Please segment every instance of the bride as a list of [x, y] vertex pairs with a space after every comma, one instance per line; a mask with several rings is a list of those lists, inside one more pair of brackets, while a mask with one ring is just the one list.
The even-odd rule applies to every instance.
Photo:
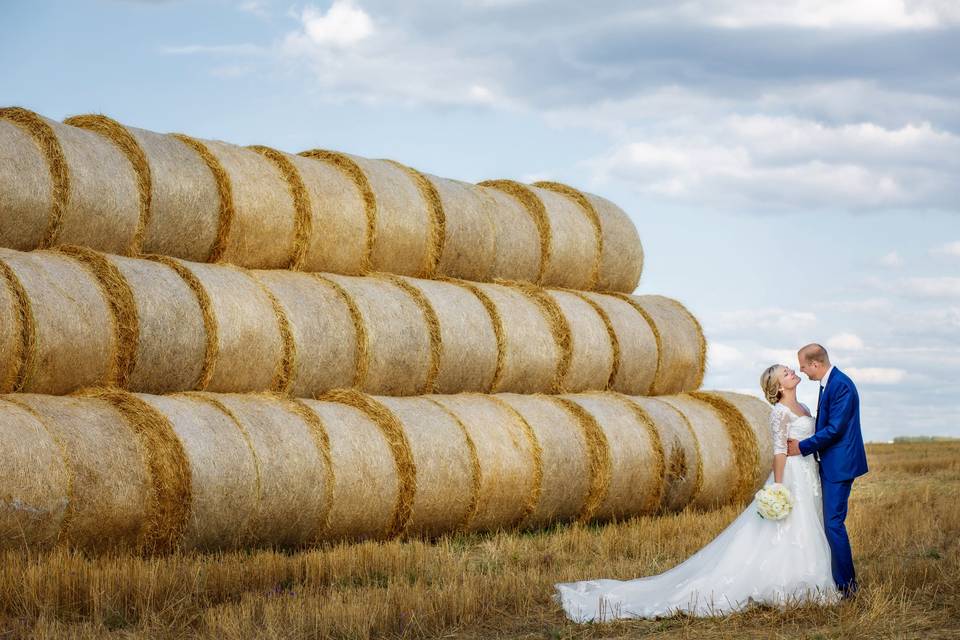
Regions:
[[828, 605], [841, 599], [832, 576], [830, 548], [824, 532], [818, 463], [813, 456], [787, 456], [787, 438], [802, 439], [814, 434], [815, 423], [807, 407], [798, 402], [796, 391], [800, 378], [791, 368], [775, 364], [762, 373], [761, 386], [768, 401], [774, 406], [770, 417], [775, 453], [772, 473], [768, 479], [786, 486], [793, 496], [793, 509], [785, 519], [777, 521], [761, 519], [753, 503], [710, 543], [681, 564], [659, 575], [625, 581], [602, 579], [557, 584], [557, 596], [568, 617], [576, 622], [605, 621], [621, 618], [647, 618], [668, 617], [677, 613], [699, 616], [724, 615], [757, 603], [779, 606], [808, 602]]

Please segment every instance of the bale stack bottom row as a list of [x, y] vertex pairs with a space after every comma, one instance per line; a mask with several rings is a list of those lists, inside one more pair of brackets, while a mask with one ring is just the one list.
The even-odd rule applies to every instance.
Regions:
[[610, 520], [693, 507], [708, 508], [748, 499], [764, 480], [772, 457], [768, 427], [769, 406], [755, 397], [723, 392], [701, 392], [652, 398], [605, 392], [563, 395], [468, 394], [381, 398], [350, 390], [334, 392], [317, 400], [299, 400], [275, 394], [220, 394], [197, 392], [158, 396], [94, 388], [72, 396], [13, 394], [0, 396], [0, 548], [67, 546], [91, 550], [122, 549], [157, 552], [179, 549], [223, 549], [256, 546], [294, 547], [338, 540], [376, 539], [543, 526], [557, 522]]

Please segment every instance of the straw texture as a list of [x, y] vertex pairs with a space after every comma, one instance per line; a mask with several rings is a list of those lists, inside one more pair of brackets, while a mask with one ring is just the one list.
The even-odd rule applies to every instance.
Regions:
[[656, 398], [634, 396], [630, 399], [645, 411], [657, 429], [664, 452], [665, 472], [663, 497], [661, 505], [665, 511], [679, 511], [696, 499], [702, 487], [703, 473], [699, 442], [688, 419], [674, 407]]
[[461, 394], [452, 396], [430, 396], [436, 401], [448, 409], [459, 418], [475, 445], [482, 478], [476, 513], [466, 528], [470, 531], [491, 530], [513, 527], [523, 520], [535, 507], [539, 489], [536, 483], [536, 466], [535, 451], [518, 414], [507, 405], [495, 401], [492, 397], [475, 394]]
[[494, 257], [488, 273], [488, 279], [512, 279], [535, 283], [540, 281], [541, 267], [543, 263], [544, 243], [536, 212], [532, 215], [523, 202], [507, 192], [495, 187], [478, 185], [481, 204], [491, 224], [494, 249]]
[[462, 391], [488, 391], [493, 383], [499, 357], [498, 342], [495, 328], [482, 301], [469, 288], [453, 282], [403, 278], [395, 279], [416, 290], [426, 303], [420, 307], [434, 314], [439, 335], [435, 339], [431, 333], [431, 343], [440, 346], [437, 356], [438, 370], [431, 386], [436, 393], [454, 393]]
[[[721, 391], [711, 391], [701, 394], [728, 403], [744, 418], [746, 427], [750, 429], [751, 434], [742, 433], [741, 438], [745, 445], [744, 461], [747, 465], [743, 472], [748, 476], [745, 481], [751, 488], [751, 495], [762, 486], [771, 471], [773, 462], [773, 441], [769, 426], [770, 404], [754, 396]], [[749, 479], [749, 464], [755, 464], [752, 477]], [[752, 460], [755, 454], [757, 460]]]
[[296, 248], [297, 214], [295, 203], [283, 173], [271, 160], [252, 150], [222, 142], [205, 140], [202, 144], [228, 175], [231, 188], [233, 212], [222, 254], [217, 259], [251, 268], [283, 268], [289, 265]]
[[328, 434], [333, 478], [330, 509], [322, 535], [323, 539], [336, 540], [340, 539], [357, 540], [383, 538], [393, 524], [401, 483], [390, 440], [379, 424], [362, 409], [352, 404], [304, 399], [302, 403], [318, 416], [325, 426]]
[[92, 551], [142, 548], [151, 523], [149, 507], [153, 501], [151, 477], [145, 460], [148, 454], [143, 441], [118, 409], [105, 399], [22, 394], [6, 395], [4, 400], [29, 408], [47, 428], [52, 436], [62, 444], [64, 455], [73, 478], [71, 498], [66, 507], [61, 528], [61, 542], [69, 546]]
[[319, 450], [310, 424], [279, 399], [267, 394], [253, 394], [249, 395], [194, 393], [188, 397], [211, 404], [233, 420], [247, 435], [260, 466], [260, 496], [258, 508], [248, 527], [248, 542], [254, 545], [296, 546], [314, 542], [325, 518], [324, 484], [327, 478], [323, 454]]
[[237, 548], [253, 541], [247, 536], [247, 528], [254, 519], [260, 501], [260, 484], [259, 461], [246, 434], [232, 418], [212, 404], [184, 395], [137, 395], [139, 399], [150, 406], [168, 421], [183, 450], [190, 477], [191, 498], [183, 532], [182, 547], [207, 550]]
[[473, 289], [482, 293], [490, 304], [491, 316], [502, 330], [503, 340], [502, 366], [493, 386], [492, 392], [503, 391], [530, 393], [552, 389], [558, 382], [562, 355], [549, 320], [538, 302], [518, 288], [480, 283], [473, 285]]
[[368, 345], [368, 363], [362, 386], [364, 391], [386, 395], [411, 395], [422, 393], [427, 387], [435, 356], [429, 323], [416, 299], [396, 283], [380, 278], [358, 278], [327, 274], [326, 278], [338, 284], [350, 297], [361, 315]]
[[409, 446], [416, 473], [416, 486], [409, 519], [403, 532], [409, 535], [435, 536], [456, 529], [470, 517], [473, 508], [474, 478], [473, 456], [467, 434], [455, 416], [428, 398], [401, 398], [377, 397], [376, 400], [389, 410], [400, 424]]
[[348, 304], [329, 281], [307, 274], [278, 271], [253, 271], [258, 281], [268, 290], [280, 306], [282, 316], [288, 319], [296, 357], [292, 364], [289, 393], [299, 397], [312, 397], [332, 389], [352, 386], [356, 375], [357, 345], [356, 327]]
[[0, 548], [49, 548], [58, 542], [62, 522], [71, 498], [73, 478], [62, 447], [38, 417], [30, 410], [0, 398], [0, 451], [4, 452], [0, 475]]
[[593, 303], [605, 314], [611, 328], [617, 339], [619, 358], [608, 386], [613, 390], [632, 395], [646, 395], [652, 393], [658, 370], [658, 364], [660, 360], [660, 345], [651, 325], [630, 302], [615, 296], [582, 291], [579, 295]]
[[369, 229], [366, 218], [364, 196], [354, 181], [346, 174], [330, 163], [298, 155], [280, 154], [296, 169], [309, 201], [309, 232], [306, 236], [302, 261], [298, 262], [298, 268], [312, 272], [330, 272], [351, 275], [360, 275], [369, 269], [368, 240]]
[[556, 309], [565, 321], [569, 336], [569, 366], [559, 387], [568, 392], [576, 392], [606, 389], [619, 363], [619, 340], [596, 307], [590, 301], [573, 292], [558, 290], [547, 290], [543, 293], [552, 300]]
[[[21, 248], [42, 248], [60, 244], [76, 244], [116, 253], [124, 253], [131, 250], [140, 221], [140, 202], [137, 176], [127, 159], [116, 146], [96, 133], [50, 120], [24, 109], [14, 107], [0, 109], [0, 120], [14, 123], [27, 133], [44, 154], [51, 193], [41, 196], [28, 206], [23, 189], [40, 187], [36, 177], [25, 177], [25, 183], [15, 189], [20, 195], [12, 198], [21, 203], [21, 208], [30, 207], [47, 213], [39, 243], [33, 245], [21, 244]], [[22, 239], [36, 237], [39, 225], [35, 216], [31, 215], [22, 220], [13, 219], [0, 226], [25, 225], [26, 229], [10, 233]], [[31, 165], [18, 164], [20, 168], [29, 169]], [[49, 208], [42, 207], [49, 202]]]
[[483, 281], [489, 278], [496, 256], [496, 235], [491, 216], [492, 212], [487, 197], [482, 188], [471, 184], [430, 175], [424, 175], [435, 192], [444, 215], [444, 239], [436, 273], [476, 281]]
[[636, 515], [653, 513], [659, 507], [662, 489], [662, 449], [655, 430], [646, 418], [620, 397], [609, 394], [592, 393], [562, 396], [569, 402], [568, 407], [574, 410], [579, 407], [592, 417], [602, 431], [608, 446], [610, 461], [610, 481], [603, 498], [589, 517], [597, 519], [627, 518]]
[[69, 392], [79, 387], [103, 383], [111, 378], [117, 346], [117, 339], [110, 304], [96, 277], [73, 258], [56, 252], [22, 253], [0, 248], [0, 260], [3, 264], [8, 286], [13, 283], [18, 303], [27, 300], [29, 309], [20, 309], [19, 346], [16, 351], [20, 356], [14, 389], [30, 392], [60, 394]]
[[67, 177], [59, 143], [47, 126], [34, 128], [34, 136], [28, 126], [19, 126], [11, 117], [15, 112], [0, 109], [0, 165], [6, 169], [0, 172], [0, 245], [22, 251], [49, 245], [48, 232], [52, 220], [54, 230], [62, 213], [63, 202], [67, 188]]
[[738, 483], [738, 478], [735, 454], [724, 420], [710, 404], [685, 394], [677, 396], [665, 396], [658, 398], [673, 407], [685, 416], [693, 430], [699, 444], [702, 474], [701, 488], [691, 503], [696, 507], [708, 509], [727, 504], [734, 500]]

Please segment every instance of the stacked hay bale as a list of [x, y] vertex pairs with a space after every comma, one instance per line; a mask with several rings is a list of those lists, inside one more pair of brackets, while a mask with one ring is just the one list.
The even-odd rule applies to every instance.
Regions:
[[0, 108], [0, 159], [5, 169], [0, 175], [0, 246], [23, 250], [73, 244], [121, 255], [160, 254], [198, 262], [228, 262], [252, 269], [286, 269], [356, 275], [377, 271], [427, 278], [445, 276], [477, 281], [509, 279], [549, 286], [628, 292], [635, 290], [643, 267], [643, 252], [637, 232], [625, 213], [607, 200], [552, 182], [529, 187], [505, 180], [474, 185], [429, 175], [393, 161], [368, 159], [333, 151], [311, 150], [294, 155], [263, 146], [245, 147], [178, 134], [162, 134], [124, 125], [103, 115], [76, 116], [59, 123], [22, 108]]
[[326, 542], [540, 527], [559, 522], [599, 522], [745, 501], [765, 479], [772, 456], [767, 423], [769, 408], [754, 397], [700, 390], [707, 347], [700, 323], [681, 303], [663, 296], [633, 294], [643, 268], [643, 248], [627, 214], [605, 199], [551, 181], [527, 185], [503, 179], [471, 184], [427, 174], [399, 163], [316, 149], [298, 154], [136, 129], [99, 115], [78, 116], [58, 123], [21, 108], [0, 109], [0, 548], [132, 549], [145, 552], [312, 545]]
[[[735, 394], [692, 394], [651, 399], [604, 392], [565, 395], [471, 394], [376, 398], [355, 391], [339, 392], [317, 400], [297, 400], [274, 394], [235, 394], [189, 393], [160, 396], [103, 390], [70, 396], [15, 394], [0, 396], [0, 547], [48, 547], [59, 544], [94, 550], [123, 548], [150, 551], [274, 546], [295, 547], [327, 541], [438, 535], [453, 532], [536, 527], [563, 521], [605, 521], [681, 509], [687, 505], [728, 504], [742, 498], [729, 470], [768, 468], [771, 461], [739, 446], [738, 421], [752, 433], [767, 429], [762, 400]], [[686, 453], [684, 474], [670, 473], [671, 452], [678, 447]], [[715, 398], [740, 409], [718, 412]]]
[[0, 371], [0, 392], [68, 393], [88, 386], [102, 385], [149, 393], [201, 390], [224, 392], [276, 391], [311, 398], [339, 388], [354, 388], [381, 395], [472, 392], [560, 393], [610, 389], [630, 394], [676, 393], [698, 389], [705, 366], [702, 329], [681, 303], [659, 296], [624, 296], [542, 288], [516, 282], [482, 283], [454, 280], [427, 280], [383, 274], [352, 276], [281, 271], [249, 271], [230, 265], [195, 263], [166, 257], [130, 258], [70, 246], [30, 252], [0, 249], [0, 345], [5, 371]]

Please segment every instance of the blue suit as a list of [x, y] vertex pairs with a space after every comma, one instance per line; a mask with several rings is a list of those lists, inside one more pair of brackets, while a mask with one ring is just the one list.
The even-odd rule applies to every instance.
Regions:
[[823, 492], [823, 511], [826, 536], [831, 549], [833, 578], [838, 588], [845, 593], [856, 591], [857, 587], [850, 545], [844, 523], [847, 512], [847, 504], [854, 479], [866, 473], [868, 469], [861, 431], [858, 393], [853, 381], [835, 366], [831, 371], [818, 403], [815, 435], [799, 442], [800, 451], [804, 455], [819, 454], [821, 483]]

